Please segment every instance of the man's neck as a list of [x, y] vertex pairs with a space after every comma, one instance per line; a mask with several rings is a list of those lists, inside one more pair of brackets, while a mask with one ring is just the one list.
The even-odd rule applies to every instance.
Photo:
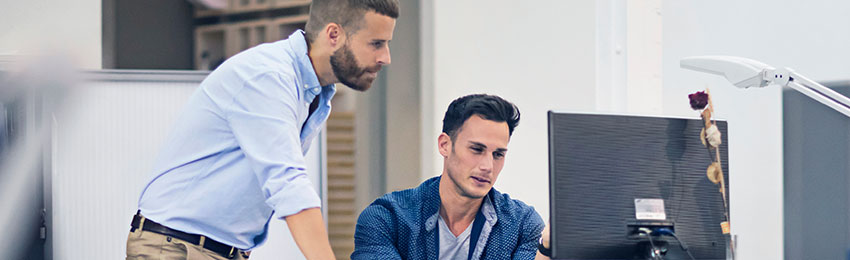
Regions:
[[330, 64], [330, 54], [313, 46], [308, 42], [308, 56], [321, 86], [324, 86], [338, 82], [338, 80], [334, 74]]
[[483, 202], [483, 198], [471, 198], [460, 195], [449, 176], [443, 175], [444, 179], [440, 181], [439, 189], [441, 204], [439, 213], [455, 237], [467, 229], [473, 221]]

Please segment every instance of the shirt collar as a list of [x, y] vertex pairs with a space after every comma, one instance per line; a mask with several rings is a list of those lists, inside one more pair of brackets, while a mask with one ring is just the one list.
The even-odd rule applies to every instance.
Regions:
[[481, 210], [487, 222], [495, 223], [498, 219], [498, 217], [494, 208], [494, 206], [490, 198], [489, 194], [487, 194], [489, 195], [484, 197], [484, 202], [479, 210]]
[[295, 57], [299, 67], [300, 77], [303, 81], [304, 85], [298, 87], [303, 91], [305, 99], [308, 101], [312, 101], [314, 97], [322, 93], [323, 88], [335, 89], [333, 84], [329, 84], [325, 86], [321, 86], [316, 73], [314, 69], [308, 53], [309, 50], [305, 36], [305, 32], [299, 29], [292, 33], [288, 38], [291, 42], [292, 49], [295, 54]]

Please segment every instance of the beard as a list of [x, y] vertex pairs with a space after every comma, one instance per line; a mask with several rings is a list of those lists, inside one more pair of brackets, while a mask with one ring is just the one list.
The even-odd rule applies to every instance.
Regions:
[[[469, 182], [468, 178], [470, 177], [459, 172], [455, 172], [452, 166], [456, 162], [449, 162], [447, 166], [446, 173], [460, 196], [472, 199], [479, 199], [484, 197], [489, 193], [489, 189], [483, 192], [482, 195], [480, 191], [476, 191], [474, 187], [468, 187], [465, 185]], [[456, 157], [457, 156], [454, 151], [454, 146], [453, 144], [451, 153]], [[448, 159], [451, 160], [456, 160], [454, 159]]]
[[472, 199], [478, 199], [482, 198], [488, 194], [489, 190], [483, 192], [483, 194], [471, 187], [467, 187], [465, 184], [469, 182], [468, 177], [464, 176], [457, 176], [451, 172], [446, 172], [449, 178], [455, 187], [455, 191], [456, 190], [460, 196]]
[[334, 52], [334, 53], [330, 58], [330, 63], [333, 71], [339, 82], [357, 91], [364, 91], [370, 88], [374, 78], [369, 78], [363, 77], [368, 72], [378, 72], [382, 66], [378, 65], [372, 68], [363, 68], [358, 65], [356, 58], [349, 48], [349, 44], [347, 42], [343, 47]]

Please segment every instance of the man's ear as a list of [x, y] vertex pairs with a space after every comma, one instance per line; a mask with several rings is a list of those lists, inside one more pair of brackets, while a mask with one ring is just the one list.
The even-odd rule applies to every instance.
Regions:
[[453, 144], [450, 136], [445, 133], [441, 133], [441, 134], [438, 138], [438, 149], [441, 155], [445, 158], [447, 157], [452, 149]]
[[330, 46], [332, 50], [336, 51], [338, 49], [343, 46], [346, 40], [346, 35], [342, 27], [335, 23], [328, 23], [325, 27], [323, 31], [327, 36], [328, 41], [328, 45]]

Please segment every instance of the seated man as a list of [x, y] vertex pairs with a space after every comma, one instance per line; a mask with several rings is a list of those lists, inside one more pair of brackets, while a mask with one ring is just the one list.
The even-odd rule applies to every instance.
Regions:
[[350, 256], [354, 259], [535, 259], [544, 224], [541, 218], [533, 208], [492, 188], [504, 164], [509, 139], [520, 118], [519, 110], [515, 105], [497, 96], [485, 95], [469, 95], [453, 100], [444, 116], [442, 133], [438, 138], [438, 149], [444, 160], [442, 175], [425, 181], [419, 187], [387, 194], [377, 199], [360, 214], [355, 233], [355, 251]]

